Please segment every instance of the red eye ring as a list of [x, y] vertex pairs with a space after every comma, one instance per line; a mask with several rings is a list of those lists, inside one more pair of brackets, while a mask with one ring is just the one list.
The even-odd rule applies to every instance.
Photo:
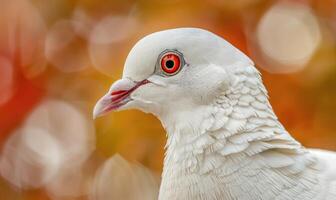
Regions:
[[160, 65], [161, 65], [161, 69], [168, 75], [173, 75], [177, 73], [180, 70], [181, 66], [181, 59], [179, 54], [172, 52], [167, 52], [169, 53], [165, 53], [161, 58]]

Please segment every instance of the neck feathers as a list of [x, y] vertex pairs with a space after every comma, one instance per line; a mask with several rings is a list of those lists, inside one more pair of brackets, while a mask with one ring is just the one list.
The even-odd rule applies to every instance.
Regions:
[[[252, 66], [247, 69], [241, 70], [237, 67], [230, 89], [223, 90], [211, 105], [201, 106], [194, 110], [178, 112], [166, 128], [168, 137], [161, 189], [159, 199], [203, 199], [204, 195], [209, 199], [270, 199], [270, 197], [286, 197], [289, 193], [301, 190], [307, 186], [312, 187], [317, 182], [314, 167], [314, 158], [296, 141], [292, 138], [277, 119], [268, 100], [267, 94], [257, 70]], [[260, 192], [262, 187], [271, 182], [272, 190], [270, 194]], [[302, 193], [302, 195], [316, 195], [316, 191]], [[246, 198], [241, 197], [243, 189]], [[293, 191], [286, 189], [293, 187]]]
[[[223, 90], [211, 105], [200, 106], [196, 109], [189, 111], [177, 112], [177, 113], [171, 126], [166, 126], [168, 136], [166, 158], [166, 162], [186, 162], [184, 168], [205, 173], [219, 165], [221, 161], [216, 162], [215, 156], [221, 160], [226, 157], [237, 155], [252, 157], [259, 154], [267, 157], [267, 153], [275, 151], [280, 154], [284, 153], [292, 155], [301, 155], [306, 154], [305, 149], [296, 141], [291, 137], [278, 120], [268, 100], [267, 92], [262, 82], [259, 72], [253, 66], [247, 67], [245, 66], [241, 68], [237, 67], [233, 73], [235, 75], [232, 79], [230, 88]], [[199, 163], [206, 163], [201, 160], [209, 158], [213, 159], [210, 166], [200, 166]]]

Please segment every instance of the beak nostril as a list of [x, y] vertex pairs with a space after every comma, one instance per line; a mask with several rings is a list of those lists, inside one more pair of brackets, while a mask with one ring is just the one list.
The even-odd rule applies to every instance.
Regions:
[[137, 83], [127, 78], [123, 78], [123, 79], [118, 80], [112, 84], [112, 85], [109, 92], [111, 94], [115, 92], [119, 92], [119, 90], [121, 94], [121, 91], [127, 91], [134, 87], [136, 84]]

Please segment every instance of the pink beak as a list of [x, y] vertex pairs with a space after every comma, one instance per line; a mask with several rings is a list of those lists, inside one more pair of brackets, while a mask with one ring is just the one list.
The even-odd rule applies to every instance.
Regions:
[[129, 79], [125, 78], [117, 81], [112, 85], [108, 93], [99, 100], [96, 104], [94, 108], [93, 115], [94, 119], [100, 116], [102, 116], [112, 111], [117, 110], [132, 100], [130, 96], [132, 92], [136, 90], [139, 87], [150, 82], [146, 79], [142, 81], [138, 82], [135, 82]]

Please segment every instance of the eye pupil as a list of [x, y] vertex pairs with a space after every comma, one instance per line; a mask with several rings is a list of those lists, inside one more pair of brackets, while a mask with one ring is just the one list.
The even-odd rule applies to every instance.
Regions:
[[167, 68], [171, 69], [172, 68], [173, 68], [175, 64], [173, 60], [167, 60], [169, 61], [165, 61], [167, 62], [165, 63]]

